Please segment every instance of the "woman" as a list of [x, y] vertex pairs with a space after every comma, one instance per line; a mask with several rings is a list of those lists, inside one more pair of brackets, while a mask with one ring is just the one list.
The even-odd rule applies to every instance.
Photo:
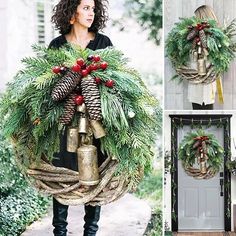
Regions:
[[[188, 98], [189, 100], [192, 104], [194, 110], [211, 110], [213, 109], [213, 105], [215, 101], [216, 85], [216, 81], [213, 82], [208, 84], [193, 84], [189, 83], [188, 88]], [[198, 8], [194, 12], [197, 18], [204, 19], [213, 19], [218, 22], [216, 15], [215, 15], [213, 10], [210, 6], [204, 5], [203, 5]], [[191, 64], [196, 65], [196, 62]], [[221, 81], [217, 82], [221, 84]]]
[[[102, 49], [112, 45], [110, 38], [97, 32], [102, 29], [103, 29], [108, 18], [107, 16], [106, 9], [107, 0], [62, 0], [53, 8], [54, 14], [52, 17], [52, 21], [60, 32], [61, 35], [51, 41], [49, 48], [59, 48], [68, 43], [79, 45], [82, 49], [88, 48], [92, 50]], [[53, 162], [54, 165], [60, 167], [65, 167], [74, 170], [78, 170], [77, 157], [76, 153], [67, 152], [66, 147], [66, 139], [67, 127], [60, 136], [60, 153], [54, 153], [55, 158]], [[59, 236], [65, 236], [67, 233], [67, 222], [68, 206], [61, 204], [55, 199], [53, 197], [53, 217], [54, 235]], [[100, 217], [100, 206], [94, 206], [85, 206], [85, 213], [84, 236], [89, 236], [96, 235], [98, 228], [97, 223]], [[101, 153], [99, 140], [94, 139], [94, 144], [97, 148], [99, 160], [99, 165], [107, 157]]]

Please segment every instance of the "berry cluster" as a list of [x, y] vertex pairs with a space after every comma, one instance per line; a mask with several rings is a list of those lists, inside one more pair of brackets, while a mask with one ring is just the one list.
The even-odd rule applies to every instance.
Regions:
[[[200, 22], [202, 23], [198, 23], [195, 27], [197, 30], [199, 31], [203, 29], [208, 28], [210, 27], [209, 23], [205, 22]], [[190, 26], [187, 28], [191, 29], [195, 28], [194, 27], [194, 26]]]
[[[104, 61], [101, 61], [101, 57], [98, 55], [89, 55], [87, 58], [87, 64], [86, 62], [83, 58], [79, 58], [77, 59], [75, 64], [70, 68], [73, 72], [79, 73], [82, 77], [86, 77], [88, 75], [93, 71], [95, 71], [99, 69], [104, 70], [106, 70], [108, 66], [108, 63]], [[62, 73], [64, 73], [67, 69], [70, 69], [64, 66], [56, 66], [52, 68], [53, 73], [57, 74]], [[75, 104], [78, 105], [82, 105], [84, 102], [84, 97], [81, 95], [77, 95], [74, 100]], [[115, 83], [113, 80], [109, 79], [104, 83], [105, 85], [106, 86], [112, 89]], [[98, 77], [94, 77], [96, 84], [102, 84], [102, 79]]]
[[[90, 64], [86, 64], [85, 60], [83, 58], [79, 58], [77, 59], [75, 64], [71, 67], [71, 70], [74, 72], [80, 73], [83, 77], [85, 77], [93, 71], [100, 69], [104, 70], [107, 69], [108, 65], [108, 63], [104, 61], [101, 62], [101, 59], [99, 55], [89, 55], [87, 59], [89, 63]], [[58, 74], [66, 70], [67, 69], [63, 66], [56, 66], [52, 68], [52, 71], [56, 74]]]

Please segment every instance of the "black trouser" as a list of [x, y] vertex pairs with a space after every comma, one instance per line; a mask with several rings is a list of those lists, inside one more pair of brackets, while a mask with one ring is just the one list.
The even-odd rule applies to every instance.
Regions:
[[209, 104], [205, 105], [203, 102], [201, 106], [201, 104], [193, 103], [192, 104], [193, 110], [213, 110], [213, 104]]
[[[65, 130], [61, 133], [60, 140], [60, 152], [54, 154], [54, 158], [52, 162], [54, 166], [60, 167], [64, 167], [78, 172], [78, 168], [77, 153], [72, 153], [67, 151], [67, 133], [68, 127], [66, 126]], [[55, 199], [53, 197], [53, 226], [55, 227], [54, 231], [54, 235], [59, 236], [65, 236], [67, 232], [67, 225], [68, 205], [64, 205], [60, 203]], [[94, 207], [89, 205], [85, 207], [85, 214], [84, 218], [85, 222], [84, 227], [84, 236], [92, 236], [96, 234], [98, 227], [97, 223], [100, 217], [100, 211], [101, 207], [99, 206]], [[98, 161], [99, 167], [107, 157], [106, 153], [105, 155], [101, 152], [100, 143], [100, 139], [93, 139], [93, 145], [97, 146], [98, 157]]]
[[[68, 205], [64, 205], [60, 203], [54, 198], [53, 199], [53, 220], [52, 225], [53, 223], [54, 228], [53, 232], [55, 236], [66, 236], [67, 234], [67, 228], [66, 228], [68, 224], [67, 220], [68, 210]], [[95, 236], [98, 229], [98, 225], [97, 224], [99, 220], [101, 207], [97, 206], [93, 207], [93, 206], [89, 205], [85, 206], [85, 211], [84, 222], [85, 220], [84, 229], [84, 236]]]

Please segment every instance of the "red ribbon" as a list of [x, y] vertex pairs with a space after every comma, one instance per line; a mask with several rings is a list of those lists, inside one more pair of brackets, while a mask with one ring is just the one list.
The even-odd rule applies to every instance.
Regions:
[[209, 138], [208, 136], [197, 136], [199, 137], [195, 137], [194, 140], [199, 140], [200, 142], [200, 144], [198, 148], [198, 152], [201, 153], [202, 151], [204, 158], [205, 156], [205, 155], [204, 151], [202, 147], [202, 142], [210, 139]]
[[203, 141], [209, 140], [209, 137], [207, 136], [199, 136], [195, 138], [194, 139], [194, 140], [198, 140]]

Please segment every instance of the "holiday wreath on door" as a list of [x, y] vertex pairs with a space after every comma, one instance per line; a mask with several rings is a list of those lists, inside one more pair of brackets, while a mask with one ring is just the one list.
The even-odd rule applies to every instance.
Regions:
[[[181, 142], [178, 152], [178, 158], [182, 161], [182, 165], [185, 171], [188, 175], [193, 177], [197, 179], [208, 179], [214, 177], [219, 171], [223, 164], [223, 149], [213, 134], [206, 133], [204, 130], [201, 129], [194, 131], [188, 133]], [[197, 167], [195, 166], [197, 163]]]

